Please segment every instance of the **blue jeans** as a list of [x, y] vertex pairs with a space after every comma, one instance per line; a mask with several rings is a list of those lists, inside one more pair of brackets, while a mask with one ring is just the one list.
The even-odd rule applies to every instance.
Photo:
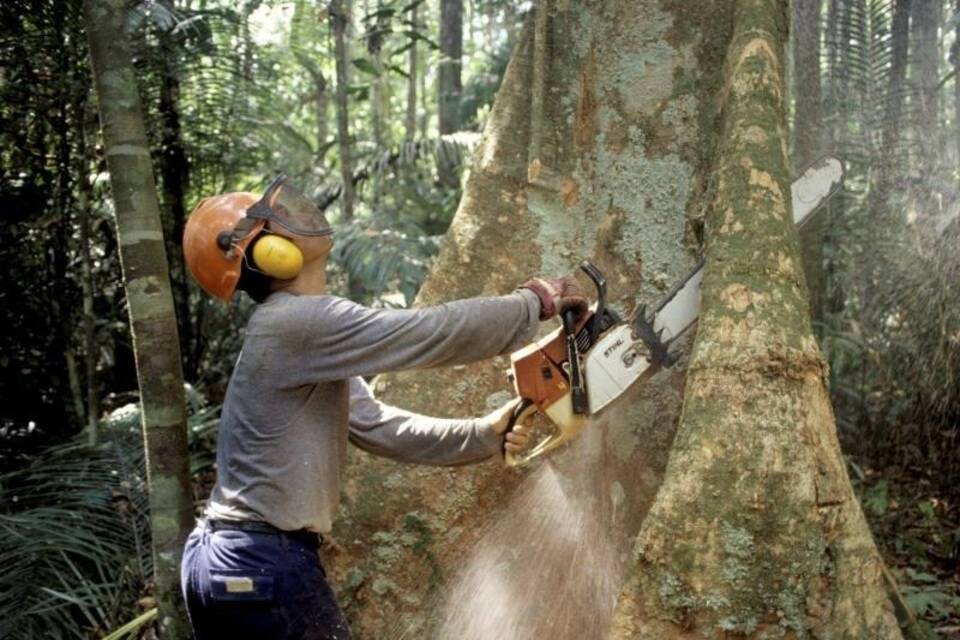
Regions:
[[349, 640], [350, 633], [319, 561], [316, 536], [266, 533], [231, 530], [211, 530], [201, 522], [190, 535], [185, 546], [181, 570], [181, 580], [188, 612], [196, 640], [213, 640], [225, 638], [232, 640]]

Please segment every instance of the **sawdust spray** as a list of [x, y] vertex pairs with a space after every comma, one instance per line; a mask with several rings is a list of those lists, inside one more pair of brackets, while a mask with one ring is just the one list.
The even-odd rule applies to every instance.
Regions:
[[541, 463], [518, 488], [467, 559], [463, 570], [444, 591], [448, 595], [434, 640], [523, 640], [534, 639], [569, 640], [602, 637], [611, 617], [622, 580], [628, 541], [617, 513], [617, 485], [604, 455], [604, 424], [593, 423], [561, 453]]

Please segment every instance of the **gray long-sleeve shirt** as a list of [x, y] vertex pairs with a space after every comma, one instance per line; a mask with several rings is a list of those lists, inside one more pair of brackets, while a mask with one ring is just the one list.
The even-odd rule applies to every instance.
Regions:
[[206, 510], [207, 518], [263, 521], [285, 530], [309, 529], [321, 533], [329, 531], [339, 503], [340, 479], [348, 439], [369, 452], [403, 461], [439, 465], [454, 465], [478, 461], [499, 452], [500, 438], [484, 420], [437, 419], [407, 412], [376, 401], [362, 377], [386, 372], [467, 363], [509, 352], [530, 341], [536, 332], [540, 307], [536, 294], [525, 289], [503, 297], [464, 300], [416, 310], [371, 309], [331, 295], [300, 296], [277, 292], [257, 307], [248, 324], [244, 344], [227, 389], [219, 427], [217, 455], [218, 478]]

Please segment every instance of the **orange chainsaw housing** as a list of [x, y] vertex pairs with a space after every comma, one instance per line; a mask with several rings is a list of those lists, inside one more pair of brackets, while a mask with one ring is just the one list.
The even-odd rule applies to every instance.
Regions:
[[[569, 393], [570, 387], [567, 374], [563, 369], [563, 364], [568, 360], [565, 337], [562, 328], [558, 328], [540, 340], [512, 354], [512, 366], [515, 385], [519, 398], [532, 401], [541, 412]], [[578, 320], [577, 329], [578, 333], [593, 314], [587, 312]]]

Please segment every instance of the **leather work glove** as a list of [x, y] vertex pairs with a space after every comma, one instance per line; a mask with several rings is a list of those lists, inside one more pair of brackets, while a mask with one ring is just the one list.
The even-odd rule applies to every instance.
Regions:
[[586, 296], [577, 280], [572, 276], [567, 275], [559, 278], [533, 278], [518, 287], [531, 290], [539, 297], [541, 305], [540, 320], [547, 320], [572, 309], [576, 309], [579, 316], [588, 310], [588, 302]]

